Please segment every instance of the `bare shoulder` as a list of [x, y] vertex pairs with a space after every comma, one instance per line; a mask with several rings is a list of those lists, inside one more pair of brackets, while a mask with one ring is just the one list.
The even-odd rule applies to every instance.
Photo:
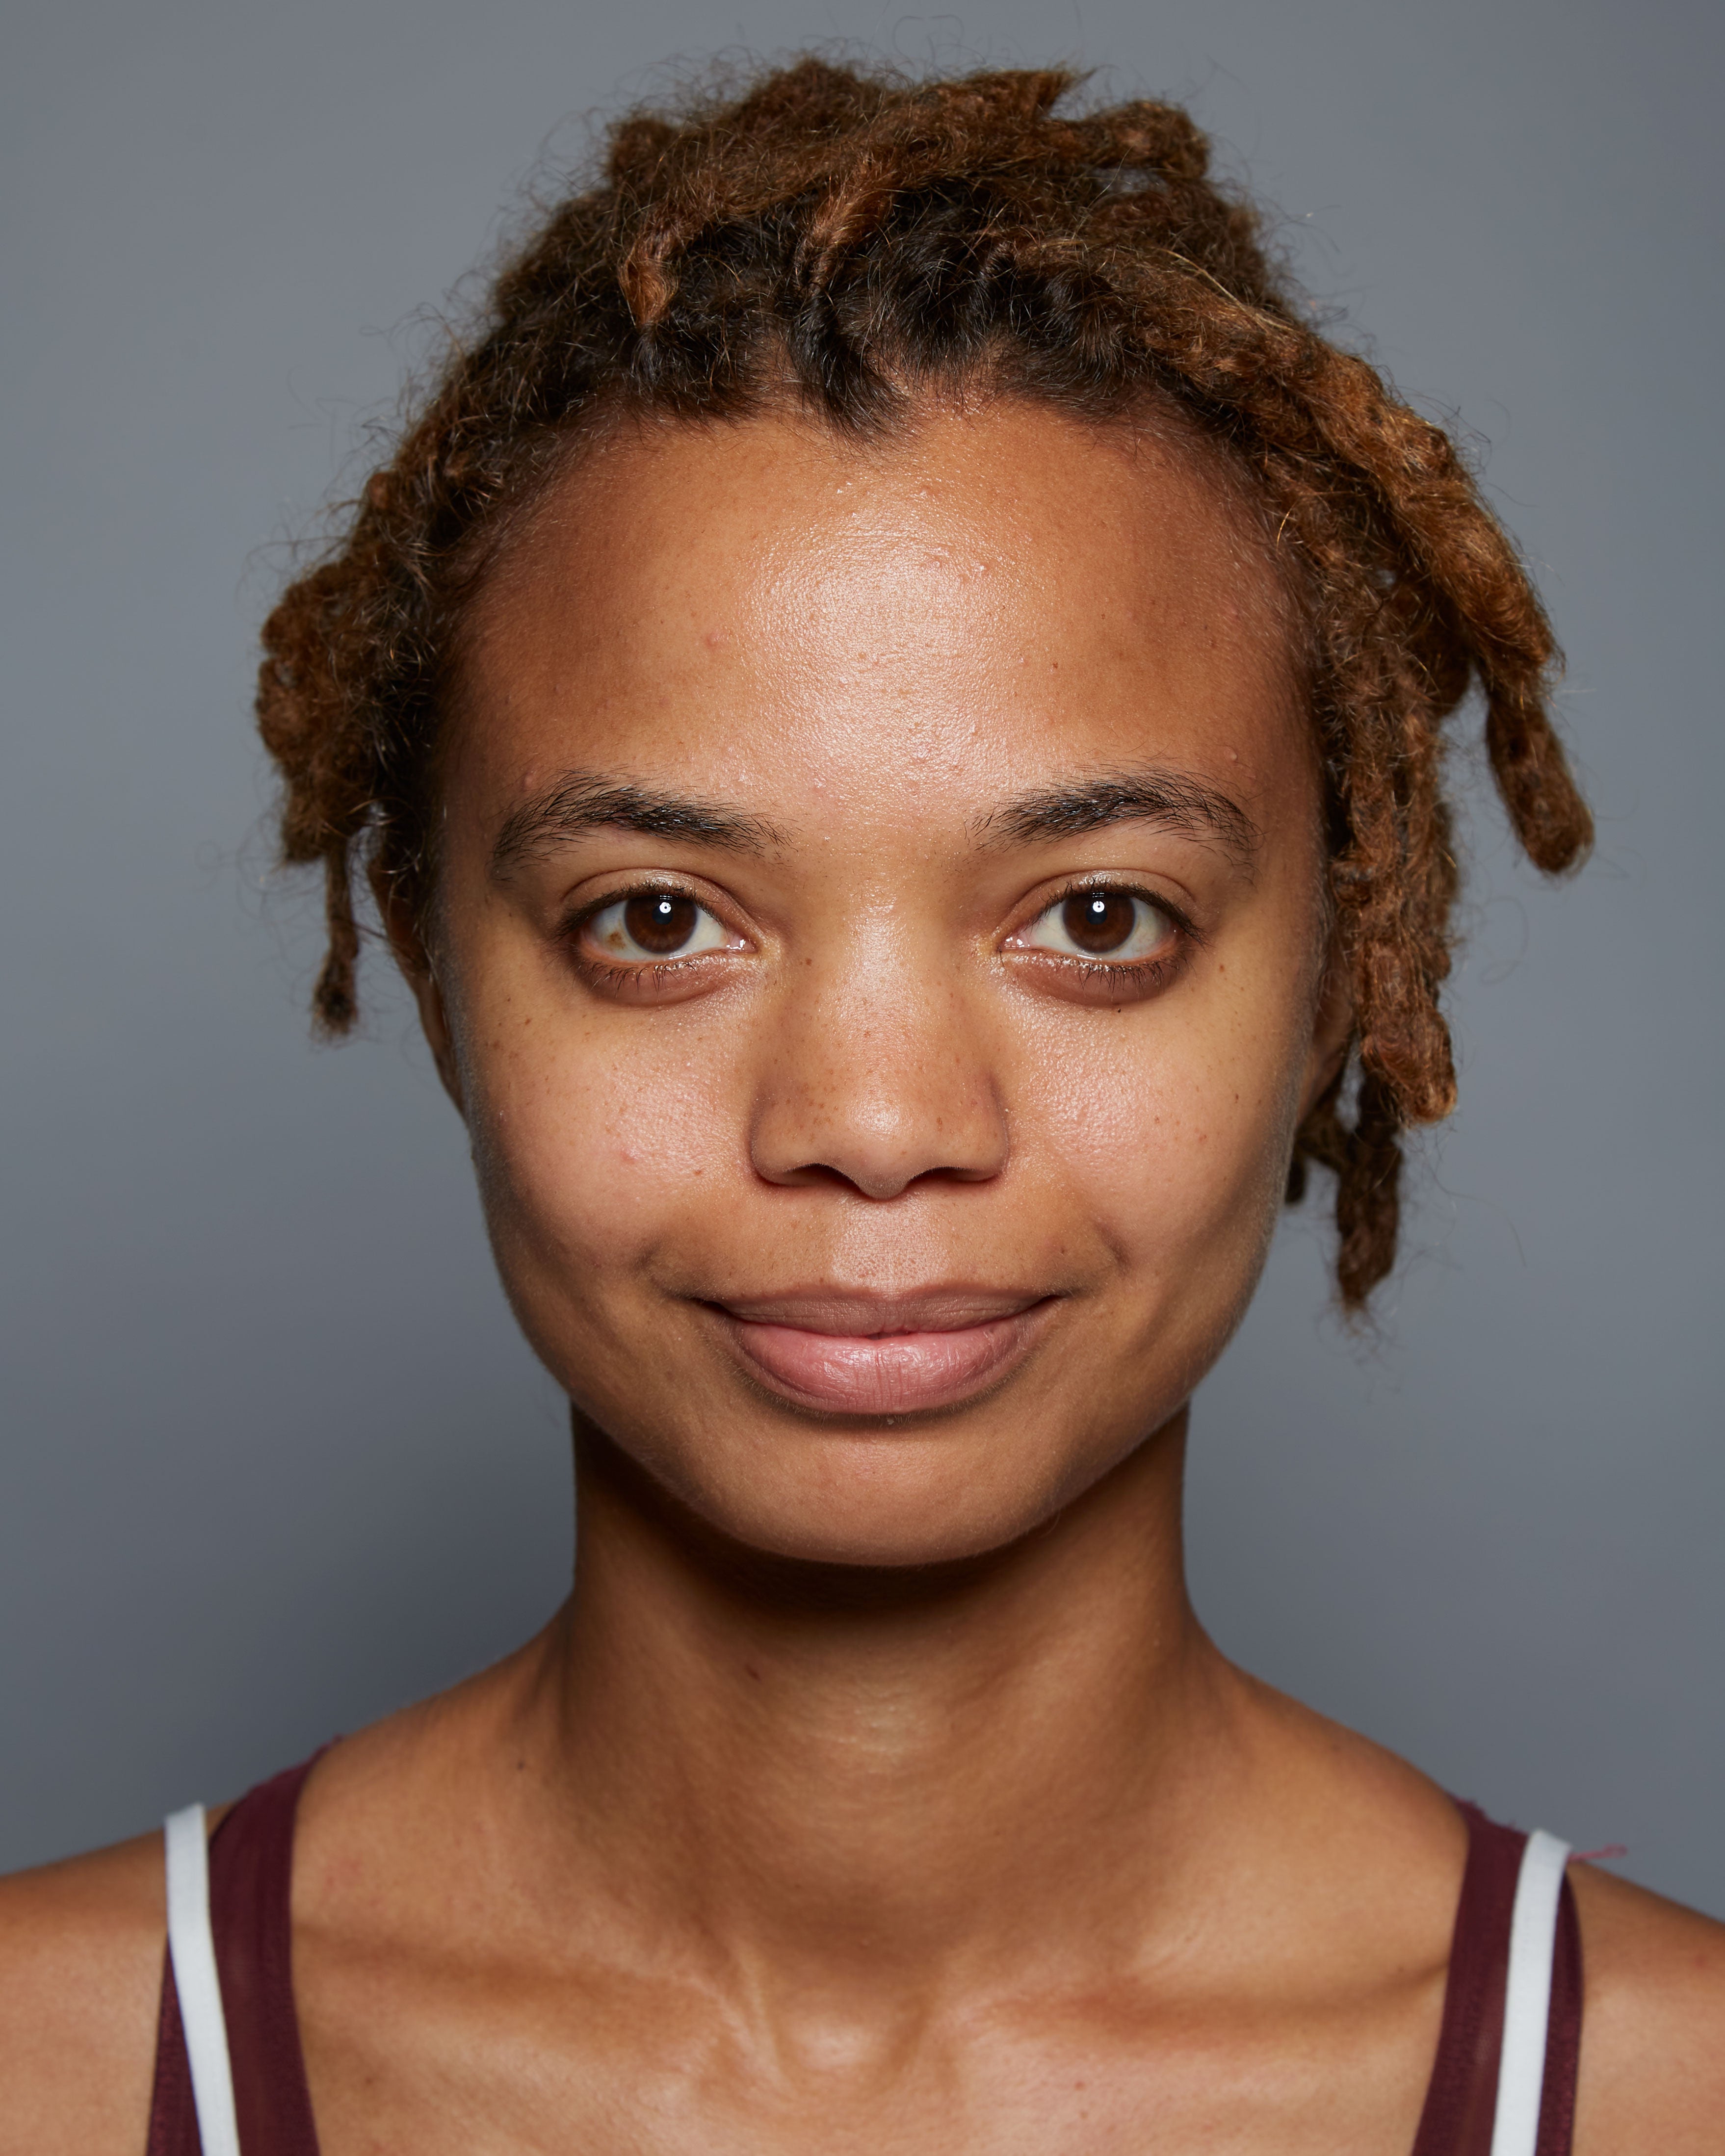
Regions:
[[1574, 2156], [1612, 2156], [1657, 2148], [1662, 2156], [1717, 2156], [1725, 2120], [1725, 1925], [1584, 1864], [1571, 1866], [1582, 1933], [1585, 1998]]
[[147, 2123], [165, 1937], [165, 1904], [161, 1836], [158, 1833], [0, 1881], [0, 2156], [105, 2156], [110, 2150], [136, 2156]]

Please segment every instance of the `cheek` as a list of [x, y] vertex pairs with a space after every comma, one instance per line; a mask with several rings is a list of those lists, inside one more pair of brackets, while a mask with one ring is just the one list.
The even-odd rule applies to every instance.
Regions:
[[516, 1303], [598, 1284], [603, 1276], [636, 1270], [669, 1240], [733, 1164], [741, 1120], [716, 1075], [721, 1062], [696, 1029], [560, 1023], [542, 1011], [532, 1020], [511, 1022], [505, 1014], [485, 1027], [483, 1053], [465, 1055], [470, 1127], [481, 1197], [506, 1289]]
[[1209, 998], [1203, 1024], [1178, 1023], [1175, 1001], [1076, 1029], [1035, 1060], [1035, 1139], [1118, 1265], [1164, 1296], [1215, 1295], [1227, 1301], [1250, 1291], [1280, 1209], [1305, 1065], [1306, 1030], [1291, 998], [1244, 992]]

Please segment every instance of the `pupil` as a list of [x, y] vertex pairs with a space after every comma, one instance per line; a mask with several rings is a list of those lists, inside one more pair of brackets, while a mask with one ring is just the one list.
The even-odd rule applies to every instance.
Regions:
[[661, 893], [634, 897], [624, 904], [624, 925], [628, 936], [641, 948], [660, 956], [671, 955], [688, 942], [696, 927], [697, 910], [694, 901], [676, 894]]
[[1128, 940], [1136, 924], [1136, 901], [1129, 896], [1119, 893], [1091, 893], [1070, 897], [1063, 906], [1063, 925], [1072, 942], [1083, 951], [1100, 955], [1116, 951]]

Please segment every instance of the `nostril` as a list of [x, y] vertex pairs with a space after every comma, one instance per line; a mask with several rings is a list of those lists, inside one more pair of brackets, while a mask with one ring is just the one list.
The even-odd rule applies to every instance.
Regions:
[[993, 1074], [973, 1065], [967, 1071], [952, 1051], [933, 1055], [925, 1042], [903, 1041], [894, 1054], [875, 1035], [838, 1065], [829, 1038], [801, 1072], [784, 1053], [765, 1070], [750, 1129], [750, 1157], [762, 1179], [784, 1186], [846, 1188], [875, 1201], [893, 1199], [909, 1188], [984, 1182], [1000, 1173], [1007, 1157], [1007, 1117]]
[[972, 1185], [993, 1179], [999, 1168], [937, 1166], [908, 1174], [876, 1168], [873, 1173], [859, 1166], [844, 1169], [823, 1163], [813, 1162], [774, 1173], [761, 1170], [766, 1180], [786, 1188], [828, 1188], [850, 1191], [874, 1202], [886, 1202], [911, 1191], [950, 1185]]
[[836, 1168], [818, 1162], [811, 1162], [770, 1178], [773, 1182], [803, 1186], [855, 1187], [851, 1178]]

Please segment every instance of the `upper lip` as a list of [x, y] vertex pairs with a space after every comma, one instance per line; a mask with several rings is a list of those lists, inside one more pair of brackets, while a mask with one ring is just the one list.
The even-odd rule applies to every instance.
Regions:
[[790, 1327], [820, 1334], [865, 1337], [915, 1332], [963, 1330], [1020, 1314], [1048, 1298], [1040, 1291], [984, 1289], [968, 1286], [942, 1286], [912, 1292], [888, 1295], [827, 1287], [811, 1288], [775, 1296], [714, 1298], [714, 1306], [740, 1321]]

